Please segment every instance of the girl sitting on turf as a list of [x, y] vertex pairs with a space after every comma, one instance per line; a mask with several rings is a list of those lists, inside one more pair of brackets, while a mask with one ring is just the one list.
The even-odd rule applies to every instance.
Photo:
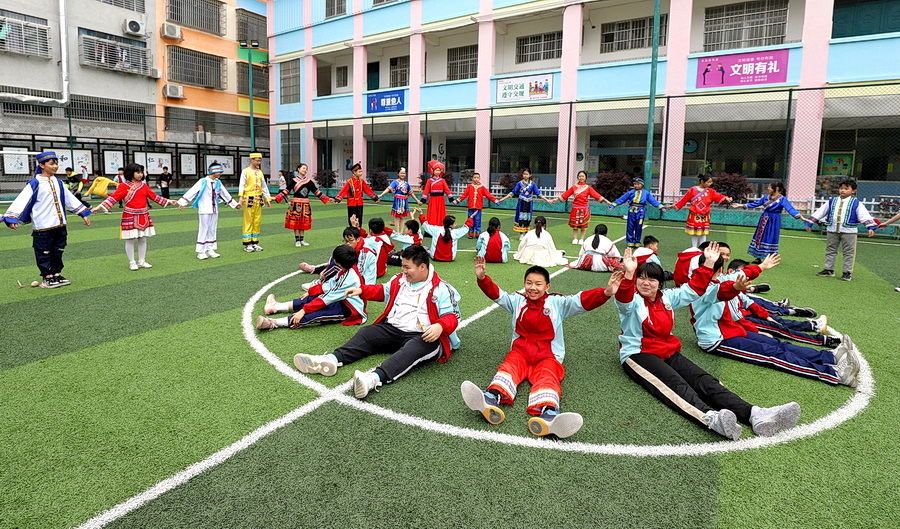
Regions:
[[476, 241], [476, 251], [478, 256], [484, 257], [486, 262], [493, 263], [506, 263], [508, 259], [508, 252], [510, 248], [510, 242], [508, 238], [500, 229], [501, 223], [497, 217], [492, 217], [488, 222], [488, 226], [487, 231], [481, 233]]
[[621, 256], [613, 242], [606, 236], [608, 231], [606, 224], [599, 224], [595, 227], [594, 236], [586, 240], [581, 247], [578, 261], [569, 268], [573, 268], [597, 272], [610, 272], [622, 269], [622, 265], [620, 261]]
[[514, 258], [523, 264], [535, 265], [545, 267], [567, 265], [568, 261], [563, 256], [564, 252], [557, 250], [552, 237], [546, 229], [546, 218], [538, 215], [534, 220], [534, 230], [524, 234], [520, 240], [517, 252], [514, 254]]
[[444, 217], [442, 227], [435, 226], [428, 223], [426, 216], [421, 214], [421, 210], [415, 207], [414, 211], [418, 211], [422, 229], [424, 232], [432, 237], [432, 243], [429, 252], [433, 260], [445, 262], [454, 261], [457, 253], [457, 243], [459, 239], [467, 235], [468, 231], [474, 222], [472, 218], [475, 214], [474, 212], [467, 220], [463, 227], [456, 228], [456, 218], [450, 214]]

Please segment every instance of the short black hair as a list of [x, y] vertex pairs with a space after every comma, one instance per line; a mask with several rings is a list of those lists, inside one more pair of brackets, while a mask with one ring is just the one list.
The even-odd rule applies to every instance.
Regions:
[[656, 279], [659, 283], [661, 289], [665, 282], [665, 272], [659, 264], [650, 261], [646, 261], [640, 265], [636, 271], [635, 277], [638, 278], [644, 276], [651, 279]]
[[65, 170], [67, 172], [74, 172], [74, 169], [71, 167], [66, 167]]
[[746, 261], [741, 259], [735, 259], [730, 262], [728, 266], [729, 270], [736, 270], [734, 271], [740, 270], [750, 264]]
[[385, 227], [384, 220], [380, 217], [373, 217], [368, 221], [368, 225], [369, 229], [372, 234], [379, 234], [383, 233]]
[[550, 281], [550, 275], [547, 269], [543, 267], [535, 265], [528, 268], [525, 273], [524, 278], [525, 280], [531, 274], [538, 274], [543, 276], [545, 280], [549, 285]]
[[418, 266], [423, 264], [430, 265], [430, 257], [427, 250], [421, 245], [413, 244], [402, 250], [400, 254], [401, 259], [408, 259], [412, 261], [414, 265]]
[[348, 226], [343, 230], [342, 237], [346, 239], [348, 237], [352, 237], [356, 239], [359, 239], [361, 235], [359, 228], [351, 226]]
[[845, 185], [849, 186], [852, 190], [856, 190], [857, 188], [857, 183], [855, 179], [849, 178], [845, 178], [839, 181], [839, 187]]
[[332, 257], [335, 262], [344, 269], [352, 268], [358, 261], [358, 257], [355, 250], [345, 244], [343, 244], [338, 246], [333, 250]]
[[405, 224], [406, 228], [413, 232], [414, 234], [418, 234], [419, 232], [420, 226], [419, 222], [413, 219], [406, 221]]
[[133, 181], [135, 172], [144, 172], [144, 166], [139, 164], [133, 163], [129, 163], [124, 170], [124, 178], [129, 181]]
[[643, 245], [646, 246], [655, 243], [659, 244], [660, 241], [655, 237], [651, 235], [648, 235], [644, 237], [643, 241]]
[[[724, 267], [725, 263], [724, 257], [720, 254], [715, 262], [713, 266], [713, 270], [716, 271], [720, 270]], [[698, 260], [698, 266], [703, 266], [706, 261], [705, 253], [700, 253]]]
[[[708, 247], [711, 241], [706, 240], [698, 246], [698, 249], [703, 250]], [[718, 241], [719, 248], [720, 247], [726, 248], [730, 249], [730, 247], [727, 243], [720, 241]]]

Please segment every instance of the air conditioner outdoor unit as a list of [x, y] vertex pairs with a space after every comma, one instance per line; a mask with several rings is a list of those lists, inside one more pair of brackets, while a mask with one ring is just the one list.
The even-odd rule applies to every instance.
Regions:
[[182, 85], [172, 84], [164, 84], [164, 97], [172, 99], [184, 99], [184, 88]]
[[146, 37], [146, 30], [145, 23], [140, 20], [132, 18], [126, 18], [123, 22], [123, 33], [130, 35], [141, 37]]
[[162, 76], [162, 70], [159, 68], [150, 68], [149, 72], [149, 77], [153, 78], [154, 79], [160, 79]]
[[195, 131], [195, 139], [196, 143], [210, 143], [212, 139], [212, 134], [209, 132], [199, 131]]
[[163, 23], [161, 27], [161, 33], [163, 38], [174, 39], [182, 40], [182, 34], [181, 27], [177, 25], [168, 23]]

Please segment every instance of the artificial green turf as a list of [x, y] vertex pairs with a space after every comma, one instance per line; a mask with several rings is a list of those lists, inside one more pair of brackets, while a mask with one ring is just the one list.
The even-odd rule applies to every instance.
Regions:
[[[891, 442], [897, 426], [896, 301], [896, 241], [860, 239], [853, 283], [815, 277], [825, 253], [821, 235], [784, 231], [782, 241], [784, 263], [759, 279], [774, 284], [770, 299], [785, 297], [828, 313], [831, 325], [851, 334], [872, 365], [878, 394], [862, 415], [814, 437], [772, 447], [716, 456], [639, 458], [566, 454], [450, 437], [374, 417], [330, 403], [120, 521], [124, 525], [161, 526], [486, 526], [682, 527], [885, 526], [893, 510], [896, 460]], [[340, 239], [344, 207], [315, 207], [311, 247], [294, 249], [292, 233], [282, 228], [283, 208], [264, 211], [263, 252], [246, 255], [239, 244], [240, 211], [223, 210], [219, 233], [221, 259], [200, 261], [193, 255], [196, 213], [153, 210], [159, 236], [149, 239], [151, 270], [129, 272], [118, 234], [118, 215], [95, 215], [93, 227], [71, 226], [65, 259], [72, 286], [51, 290], [16, 288], [15, 280], [36, 276], [28, 231], [0, 231], [0, 301], [5, 313], [0, 361], [0, 526], [66, 526], [80, 523], [311, 399], [314, 394], [278, 373], [255, 354], [240, 334], [239, 319], [243, 303], [266, 284], [295, 270], [298, 261], [323, 262]], [[616, 358], [618, 319], [611, 303], [566, 322], [567, 376], [563, 384], [563, 409], [584, 414], [585, 426], [571, 441], [622, 444], [723, 443], [718, 436], [678, 416], [625, 377]], [[445, 364], [428, 364], [366, 399], [372, 403], [443, 423], [525, 437], [527, 382], [501, 426], [492, 427], [462, 403], [458, 387], [465, 378], [485, 386], [508, 348], [512, 317], [500, 308], [459, 332], [464, 346]], [[676, 330], [689, 356], [751, 402], [769, 406], [794, 399], [802, 404], [804, 425], [830, 413], [851, 396], [853, 391], [710, 355], [696, 349], [685, 311], [676, 316]], [[293, 331], [284, 329], [258, 334], [263, 343], [288, 364], [295, 353], [333, 350], [357, 329], [334, 325]], [[473, 241], [462, 239], [457, 263], [436, 263], [440, 275], [459, 288], [464, 318], [491, 304], [474, 284], [471, 261]], [[664, 264], [690, 243], [681, 223], [652, 223], [644, 232], [661, 238]], [[566, 293], [605, 284], [608, 275], [571, 270], [553, 279], [553, 290]], [[520, 287], [525, 266], [513, 263], [488, 266], [488, 273], [507, 291]], [[714, 226], [712, 238], [729, 241], [735, 257], [743, 257], [752, 229]], [[316, 380], [332, 387], [380, 361], [378, 355]], [[564, 213], [549, 214], [550, 230], [561, 249], [574, 252]], [[287, 300], [309, 276], [301, 274], [272, 287], [279, 300]], [[624, 236], [624, 220], [596, 215], [593, 221], [608, 223], [612, 239]], [[487, 210], [484, 221], [497, 214], [511, 234], [511, 212]], [[366, 206], [366, 214], [387, 216], [386, 206]], [[369, 305], [370, 322], [381, 313], [384, 304]], [[265, 292], [253, 312], [260, 315]]]

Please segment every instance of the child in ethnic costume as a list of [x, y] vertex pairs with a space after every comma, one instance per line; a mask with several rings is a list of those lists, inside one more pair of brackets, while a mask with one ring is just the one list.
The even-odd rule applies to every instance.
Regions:
[[35, 157], [38, 165], [34, 178], [29, 181], [9, 207], [2, 218], [4, 222], [10, 229], [17, 230], [20, 222], [26, 223], [33, 222], [33, 247], [36, 261], [42, 280], [40, 284], [41, 288], [55, 288], [72, 283], [60, 274], [64, 266], [62, 260], [63, 251], [67, 244], [66, 209], [82, 217], [86, 226], [90, 226], [89, 215], [93, 212], [83, 205], [56, 175], [58, 168], [58, 157], [54, 151], [45, 151]]
[[624, 268], [620, 261], [621, 257], [615, 245], [607, 236], [608, 229], [605, 224], [599, 224], [595, 227], [594, 236], [583, 242], [577, 263], [569, 265], [570, 268], [599, 272], [610, 272]]
[[488, 227], [486, 231], [480, 234], [476, 242], [476, 251], [478, 256], [484, 257], [486, 262], [493, 263], [506, 263], [508, 260], [508, 254], [510, 247], [510, 241], [506, 235], [500, 230], [501, 223], [497, 217], [492, 217], [488, 222]]
[[747, 204], [733, 204], [732, 207], [749, 209], [763, 206], [764, 209], [748, 249], [748, 253], [756, 258], [753, 264], [759, 264], [766, 256], [778, 253], [781, 221], [781, 214], [784, 209], [792, 216], [804, 222], [808, 221], [792, 205], [785, 195], [786, 193], [783, 183], [779, 181], [774, 181], [768, 185], [768, 195], [764, 196], [757, 200]]
[[452, 198], [452, 194], [446, 181], [443, 177], [445, 165], [435, 160], [430, 160], [427, 165], [427, 170], [431, 176], [426, 182], [423, 190], [422, 195], [428, 197], [427, 214], [428, 223], [434, 226], [440, 226], [446, 216], [446, 209], [445, 196]]
[[548, 203], [553, 203], [541, 195], [539, 188], [531, 179], [532, 175], [529, 169], [523, 168], [521, 171], [521, 179], [509, 194], [499, 200], [498, 204], [511, 197], [517, 197], [518, 200], [516, 208], [514, 231], [520, 233], [520, 237], [529, 231], [533, 213], [532, 204], [535, 197], [542, 199]]
[[713, 178], [709, 175], [701, 174], [698, 178], [698, 185], [693, 187], [674, 205], [675, 209], [679, 210], [689, 203], [689, 213], [687, 219], [685, 233], [692, 235], [692, 246], [696, 247], [706, 241], [706, 237], [709, 233], [710, 221], [710, 207], [712, 202], [725, 203], [731, 202], [732, 198], [717, 192], [711, 188]]
[[566, 200], [570, 197], [574, 197], [568, 225], [573, 229], [573, 239], [572, 244], [584, 244], [586, 229], [591, 217], [590, 208], [588, 204], [590, 198], [599, 201], [604, 202], [612, 206], [612, 203], [606, 199], [591, 186], [586, 183], [587, 175], [585, 171], [579, 171], [577, 175], [577, 183], [566, 191], [558, 198], [551, 201]]
[[82, 198], [87, 199], [94, 195], [95, 195], [105, 198], [108, 196], [108, 189], [111, 184], [117, 188], [119, 184], [114, 181], [103, 176], [101, 169], [95, 169], [94, 174], [95, 178]]
[[309, 169], [305, 163], [301, 163], [297, 168], [297, 174], [292, 177], [288, 186], [276, 196], [276, 202], [280, 202], [284, 198], [293, 195], [286, 213], [284, 228], [293, 230], [295, 235], [295, 247], [310, 245], [304, 239], [304, 232], [311, 229], [312, 217], [309, 195], [312, 194], [321, 200], [323, 204], [328, 204], [330, 200], [328, 196], [323, 194], [317, 187], [314, 181], [307, 174]]
[[195, 249], [198, 259], [217, 258], [221, 256], [216, 252], [217, 243], [218, 204], [220, 197], [229, 207], [240, 209], [241, 205], [232, 198], [219, 179], [224, 170], [223, 166], [218, 163], [212, 163], [208, 168], [208, 176], [199, 180], [177, 201], [181, 210], [188, 205], [198, 209], [199, 223], [198, 237]]
[[361, 162], [358, 162], [351, 167], [351, 178], [346, 181], [340, 191], [333, 199], [336, 203], [340, 203], [346, 196], [347, 200], [348, 225], [352, 225], [350, 220], [354, 215], [360, 224], [363, 220], [364, 193], [372, 198], [375, 203], [379, 203], [380, 199], [375, 194], [369, 185], [362, 177], [363, 173]]
[[[122, 200], [125, 205], [122, 215], [120, 230], [120, 238], [125, 240], [125, 249], [129, 262], [130, 270], [135, 271], [141, 268], [152, 268], [151, 264], [146, 261], [147, 238], [155, 235], [155, 228], [149, 213], [149, 201], [153, 201], [163, 206], [176, 205], [177, 201], [164, 198], [154, 193], [150, 187], [143, 181], [145, 177], [144, 166], [133, 163], [126, 165], [124, 171], [125, 184], [121, 185], [100, 204], [92, 209], [92, 213], [100, 210], [109, 211], [115, 202]], [[135, 244], [137, 240], [137, 261], [135, 257]]]
[[666, 212], [666, 207], [661, 204], [649, 191], [644, 190], [644, 180], [636, 176], [633, 180], [633, 188], [614, 201], [609, 207], [612, 209], [616, 206], [628, 202], [628, 209], [626, 229], [626, 243], [628, 247], [637, 248], [641, 246], [641, 238], [646, 209], [647, 204], [657, 208], [662, 212]]
[[249, 157], [250, 165], [241, 172], [238, 195], [244, 208], [242, 228], [242, 243], [246, 252], [263, 251], [259, 243], [261, 228], [262, 208], [264, 203], [267, 208], [271, 207], [271, 196], [263, 173], [260, 169], [262, 156], [260, 153], [251, 153]]
[[406, 180], [406, 169], [402, 167], [398, 172], [398, 176], [378, 197], [380, 198], [389, 192], [394, 193], [394, 199], [391, 211], [391, 215], [394, 219], [395, 231], [402, 232], [403, 220], [410, 216], [409, 209], [409, 198], [414, 199], [417, 204], [421, 205], [421, 201], [415, 196], [410, 185]]
[[562, 363], [566, 352], [563, 333], [563, 319], [598, 308], [614, 296], [624, 274], [620, 272], [612, 276], [606, 288], [597, 288], [566, 296], [549, 293], [550, 283], [548, 270], [538, 266], [531, 267], [525, 272], [524, 293], [508, 293], [499, 288], [486, 274], [484, 257], [475, 257], [475, 271], [479, 288], [492, 300], [513, 314], [511, 347], [485, 392], [469, 380], [461, 384], [461, 392], [465, 403], [471, 410], [480, 412], [490, 424], [500, 424], [506, 417], [499, 405], [511, 405], [516, 397], [518, 385], [527, 379], [531, 382], [527, 413], [532, 416], [528, 421], [528, 431], [537, 436], [555, 435], [562, 438], [574, 435], [584, 423], [581, 415], [573, 412], [560, 413], [561, 382], [566, 374]]
[[458, 204], [466, 198], [469, 217], [473, 218], [473, 223], [468, 236], [469, 240], [480, 235], [481, 231], [481, 216], [483, 208], [483, 199], [486, 198], [495, 203], [499, 201], [491, 194], [487, 187], [481, 184], [479, 173], [473, 173], [471, 182], [466, 188], [462, 195], [453, 201], [454, 204]]

